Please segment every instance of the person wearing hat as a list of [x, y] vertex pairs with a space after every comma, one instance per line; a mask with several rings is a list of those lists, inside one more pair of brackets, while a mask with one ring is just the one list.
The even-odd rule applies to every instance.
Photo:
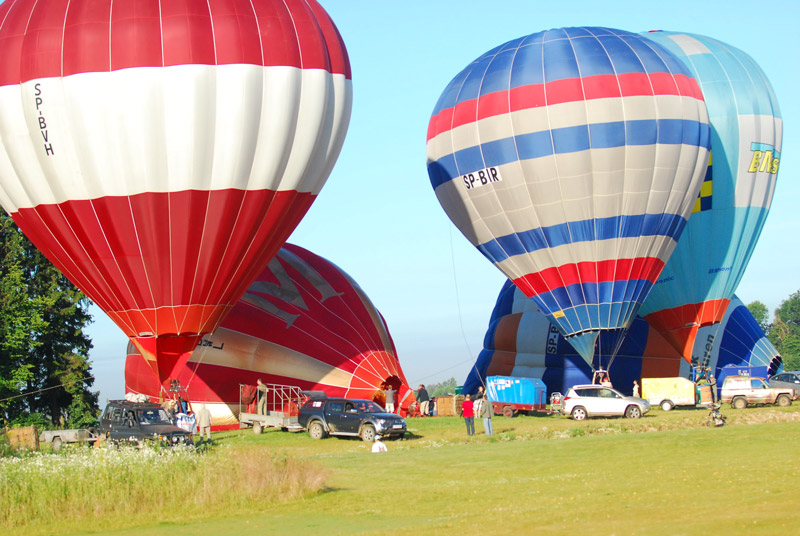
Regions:
[[387, 448], [385, 444], [381, 441], [381, 436], [379, 435], [375, 435], [374, 442], [372, 447], [372, 451], [373, 453], [380, 452], [387, 452]]

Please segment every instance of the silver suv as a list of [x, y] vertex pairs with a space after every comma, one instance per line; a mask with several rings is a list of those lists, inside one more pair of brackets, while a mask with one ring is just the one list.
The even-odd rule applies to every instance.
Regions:
[[790, 388], [796, 392], [794, 398], [797, 399], [800, 394], [800, 371], [785, 371], [769, 378], [768, 383], [771, 387], [777, 387]]
[[733, 375], [725, 378], [721, 391], [721, 403], [730, 403], [734, 409], [745, 409], [748, 405], [759, 404], [775, 404], [779, 406], [789, 406], [795, 395], [791, 388], [781, 387], [769, 387], [763, 378]]
[[639, 418], [650, 410], [650, 405], [648, 401], [637, 397], [627, 396], [612, 388], [600, 385], [591, 384], [589, 385], [576, 385], [569, 389], [563, 400], [564, 404], [562, 413], [569, 415], [575, 420], [582, 420], [588, 417], [601, 416], [625, 416], [629, 418]]

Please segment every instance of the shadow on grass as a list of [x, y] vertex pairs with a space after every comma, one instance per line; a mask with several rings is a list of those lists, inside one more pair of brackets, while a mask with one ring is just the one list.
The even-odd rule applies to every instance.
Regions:
[[324, 494], [328, 494], [343, 491], [353, 491], [349, 488], [337, 487], [325, 487], [321, 489], [320, 489], [317, 493], [321, 495]]
[[390, 440], [395, 441], [418, 440], [424, 438], [424, 436], [417, 434], [413, 432], [407, 431], [403, 437], [401, 438], [393, 438]]

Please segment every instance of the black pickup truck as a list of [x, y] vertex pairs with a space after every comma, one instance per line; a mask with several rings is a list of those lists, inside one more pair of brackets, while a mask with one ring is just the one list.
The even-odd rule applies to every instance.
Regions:
[[373, 442], [376, 434], [386, 438], [393, 437], [401, 438], [406, 432], [406, 422], [402, 417], [388, 412], [383, 408], [373, 401], [361, 399], [329, 398], [311, 398], [303, 404], [299, 412], [298, 421], [299, 425], [306, 429], [311, 437], [315, 439], [321, 439], [328, 435], [361, 437], [364, 441]]

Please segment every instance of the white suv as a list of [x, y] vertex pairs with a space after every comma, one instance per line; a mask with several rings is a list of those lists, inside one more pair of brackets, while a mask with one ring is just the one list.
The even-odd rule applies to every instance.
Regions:
[[630, 396], [626, 396], [612, 388], [600, 385], [593, 384], [589, 385], [576, 385], [570, 388], [564, 398], [564, 404], [562, 412], [576, 420], [582, 420], [588, 417], [601, 416], [625, 416], [629, 418], [639, 418], [650, 410], [650, 405], [646, 400]]

